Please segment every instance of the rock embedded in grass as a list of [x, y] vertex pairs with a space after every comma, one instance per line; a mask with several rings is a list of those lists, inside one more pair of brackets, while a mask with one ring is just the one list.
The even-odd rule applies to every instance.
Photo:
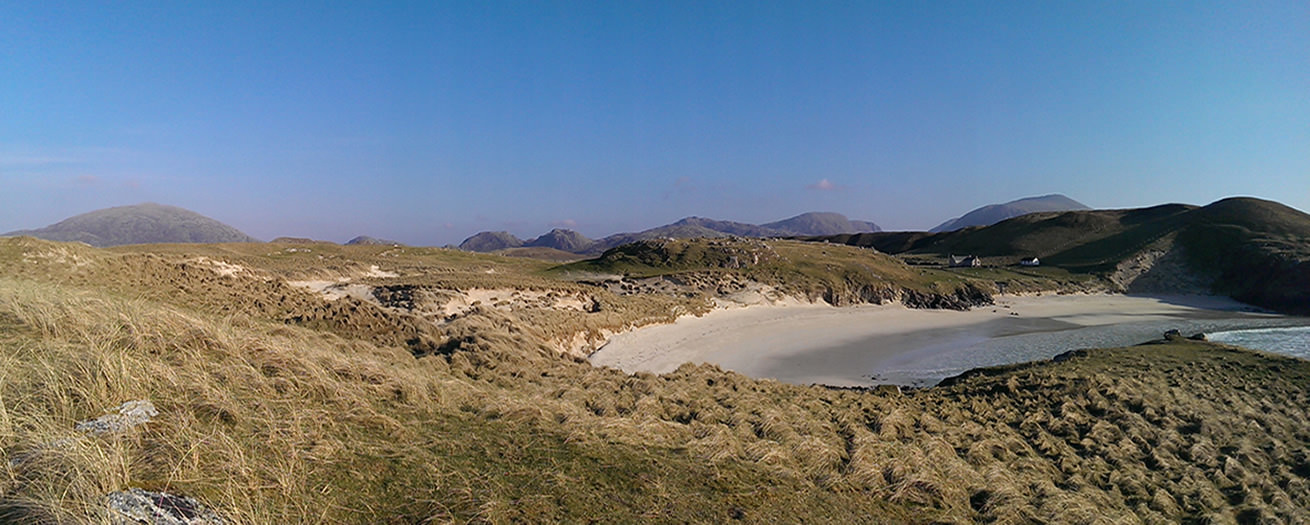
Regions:
[[123, 403], [118, 409], [117, 413], [106, 414], [95, 419], [79, 422], [75, 426], [75, 430], [86, 432], [93, 435], [101, 435], [121, 432], [145, 423], [160, 414], [151, 401], [147, 400], [136, 400]]
[[107, 497], [109, 508], [119, 514], [119, 520], [114, 522], [120, 524], [177, 525], [221, 525], [228, 523], [222, 517], [193, 498], [161, 492], [154, 492], [136, 488], [110, 493]]

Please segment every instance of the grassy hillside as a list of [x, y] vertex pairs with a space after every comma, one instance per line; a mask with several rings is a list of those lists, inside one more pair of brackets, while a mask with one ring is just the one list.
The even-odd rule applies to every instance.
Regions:
[[1310, 215], [1277, 203], [1246, 198], [1224, 200], [1196, 211], [1194, 222], [1179, 234], [1179, 241], [1189, 248], [1188, 252], [1195, 266], [1208, 269], [1218, 275], [1214, 287], [1217, 292], [1227, 294], [1244, 301], [1283, 311], [1310, 313]]
[[82, 242], [95, 246], [112, 246], [132, 244], [163, 243], [200, 243], [255, 242], [259, 241], [232, 227], [215, 220], [182, 208], [151, 203], [117, 207], [93, 211], [72, 217], [40, 229], [11, 232], [5, 235], [17, 236], [26, 235], [57, 241]]
[[516, 248], [509, 248], [490, 252], [495, 254], [510, 257], [520, 257], [561, 263], [578, 261], [585, 258], [585, 256], [552, 248], [536, 247], [520, 247]]
[[1274, 202], [1248, 198], [1230, 198], [1202, 207], [1175, 204], [1128, 210], [1104, 210], [1030, 214], [989, 226], [942, 233], [895, 232], [810, 239], [871, 247], [887, 253], [914, 255], [976, 254], [995, 266], [1013, 265], [1022, 257], [1040, 257], [1043, 263], [1080, 274], [1107, 278], [1146, 257], [1148, 272], [1154, 257], [1169, 256], [1178, 263], [1156, 273], [1194, 273], [1205, 289], [1257, 305], [1286, 312], [1310, 313], [1310, 215]]
[[1003, 284], [1009, 292], [1025, 291], [1094, 289], [1099, 285], [1090, 278], [1057, 269], [958, 268], [954, 269], [912, 267], [897, 258], [871, 250], [836, 244], [820, 244], [786, 240], [714, 239], [650, 240], [611, 249], [597, 259], [562, 266], [551, 271], [561, 276], [620, 275], [632, 278], [647, 278], [655, 276], [680, 276], [685, 280], [704, 278], [723, 280], [746, 280], [770, 286], [795, 297], [838, 305], [885, 302], [897, 299], [913, 306], [937, 308], [965, 308], [991, 302], [991, 296]]
[[[525, 289], [588, 289], [553, 277], [546, 263], [441, 250], [337, 245], [166, 245], [105, 250], [17, 238], [0, 244], [0, 522], [104, 522], [104, 493], [128, 487], [159, 489], [199, 498], [236, 523], [525, 522], [1006, 522], [1295, 522], [1310, 519], [1310, 433], [1304, 425], [1310, 400], [1310, 363], [1193, 341], [1084, 352], [1056, 362], [979, 371], [943, 387], [897, 394], [786, 385], [690, 364], [667, 376], [629, 375], [562, 356], [549, 345], [548, 324], [616, 314], [605, 309], [565, 311], [548, 320], [532, 310], [477, 309], [440, 327], [450, 351], [419, 356], [382, 330], [349, 329], [365, 314], [404, 329], [402, 311], [361, 302], [330, 308], [324, 297], [285, 286], [284, 280], [337, 272], [396, 273], [398, 277], [355, 277], [381, 285], [397, 282], [452, 288], [497, 284]], [[124, 435], [98, 438], [71, 431], [74, 422], [95, 417], [129, 399], [152, 399], [162, 414]], [[891, 276], [911, 269], [869, 251], [832, 246], [833, 258]], [[322, 308], [322, 326], [283, 317], [287, 308]], [[631, 311], [674, 307], [662, 296], [634, 295]], [[777, 246], [779, 258], [794, 258], [801, 246]], [[246, 268], [225, 275], [214, 261]], [[146, 265], [147, 279], [123, 270]], [[210, 286], [197, 269], [213, 275], [222, 286]]]
[[1003, 259], [1037, 256], [1048, 262], [1088, 271], [1105, 268], [1164, 232], [1176, 230], [1181, 223], [1180, 217], [1195, 208], [1182, 205], [1164, 205], [1145, 209], [1034, 213], [1004, 221], [990, 227], [978, 227], [939, 233], [903, 232], [865, 234], [833, 238], [828, 240], [875, 248], [886, 253], [951, 254], [968, 254]]
[[[515, 306], [516, 315], [533, 321], [532, 331], [547, 340], [562, 341], [577, 336], [589, 341], [625, 327], [673, 320], [677, 315], [702, 311], [708, 306], [703, 299], [669, 296], [631, 297], [549, 276], [553, 262], [479, 254], [450, 249], [334, 244], [244, 244], [131, 246], [102, 250], [76, 245], [51, 243], [28, 238], [0, 239], [0, 275], [35, 278], [79, 286], [95, 286], [124, 296], [169, 302], [183, 301], [205, 312], [219, 315], [254, 316], [388, 345], [402, 346], [417, 354], [449, 352], [464, 341], [466, 317], [453, 318], [429, 309], [462, 292], [510, 288], [558, 296], [578, 297], [594, 307], [593, 315], [574, 315], [538, 301]], [[372, 301], [350, 297], [324, 302], [322, 295], [287, 283], [310, 281], [335, 282], [342, 278], [378, 289], [380, 299]], [[497, 308], [496, 304], [473, 305], [464, 314]], [[379, 301], [395, 307], [385, 309]]]

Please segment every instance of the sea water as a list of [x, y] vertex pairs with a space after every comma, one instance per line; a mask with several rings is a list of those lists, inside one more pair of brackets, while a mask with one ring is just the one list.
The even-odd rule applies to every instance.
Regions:
[[[1095, 326], [1078, 326], [1048, 321], [1052, 327], [1025, 326], [1013, 331], [1009, 325], [1019, 320], [1004, 319], [978, 325], [914, 334], [910, 344], [895, 340], [908, 334], [880, 336], [777, 360], [762, 376], [800, 384], [815, 383], [849, 385], [893, 384], [907, 386], [931, 386], [946, 378], [976, 368], [1045, 360], [1069, 350], [1128, 346], [1163, 337], [1164, 330], [1177, 329], [1184, 335], [1203, 333], [1211, 340], [1310, 360], [1310, 319], [1293, 317], [1263, 317], [1237, 313], [1231, 315], [1206, 313], [1220, 318], [1190, 319], [1183, 317]], [[859, 356], [876, 354], [866, 349], [879, 346], [905, 347], [889, 357], [866, 361]]]
[[1214, 341], [1306, 359], [1310, 359], [1310, 326], [1294, 327], [1263, 328], [1227, 331], [1208, 334], [1208, 338]]

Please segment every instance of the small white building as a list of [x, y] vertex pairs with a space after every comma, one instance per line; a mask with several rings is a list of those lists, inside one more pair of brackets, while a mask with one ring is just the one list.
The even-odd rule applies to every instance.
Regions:
[[1026, 258], [1021, 260], [1019, 264], [1022, 266], [1035, 267], [1040, 266], [1040, 260], [1036, 257], [1032, 257], [1030, 258]]

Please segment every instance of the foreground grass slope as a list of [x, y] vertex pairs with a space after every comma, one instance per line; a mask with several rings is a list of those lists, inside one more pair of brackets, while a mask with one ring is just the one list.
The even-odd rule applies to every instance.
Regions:
[[[322, 310], [338, 322], [304, 326], [271, 310], [224, 311], [218, 290], [198, 285], [179, 264], [199, 256], [159, 248], [153, 278], [127, 287], [95, 265], [122, 270], [120, 257], [138, 255], [31, 241], [8, 241], [0, 261], [0, 522], [101, 522], [106, 492], [132, 486], [196, 496], [238, 523], [584, 522], [974, 522], [1292, 522], [1310, 519], [1310, 430], [1303, 424], [1310, 401], [1310, 363], [1193, 341], [1091, 351], [1057, 362], [981, 371], [942, 387], [899, 395], [786, 385], [690, 364], [667, 376], [628, 375], [560, 355], [526, 312], [481, 309], [448, 323], [432, 336], [461, 339], [449, 352], [418, 356], [380, 331], [340, 329], [355, 313], [344, 307]], [[78, 435], [71, 426], [132, 399], [154, 400], [162, 415], [125, 435], [107, 438]], [[281, 292], [279, 272], [299, 271], [283, 258], [235, 254], [223, 260], [251, 265], [250, 273], [219, 276], [226, 287], [247, 293]], [[431, 280], [490, 265], [504, 276], [526, 262], [482, 257], [430, 267]], [[342, 268], [373, 264], [374, 247], [339, 251]], [[354, 308], [389, 323], [407, 314], [360, 302]], [[550, 284], [550, 278], [528, 268], [521, 273], [524, 287]], [[327, 300], [293, 290], [287, 304]]]

